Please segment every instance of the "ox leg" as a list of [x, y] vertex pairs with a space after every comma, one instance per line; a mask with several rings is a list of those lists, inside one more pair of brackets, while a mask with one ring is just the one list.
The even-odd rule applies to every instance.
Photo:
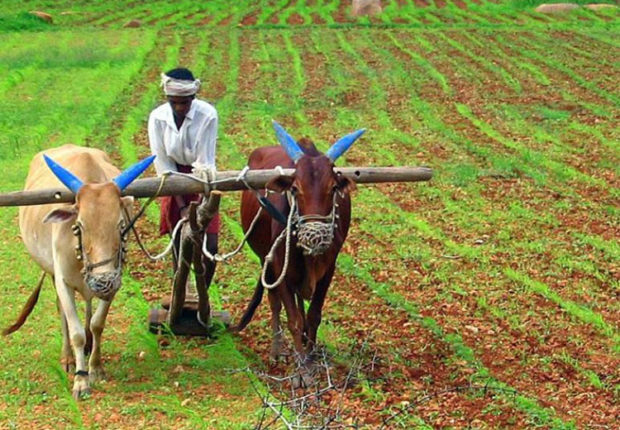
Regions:
[[[76, 373], [74, 379], [73, 396], [76, 400], [90, 393], [88, 377], [88, 371], [84, 351], [84, 347], [86, 343], [86, 338], [85, 331], [80, 322], [76, 309], [75, 300], [73, 292], [64, 282], [60, 276], [56, 278], [56, 285], [57, 295], [61, 305], [61, 308], [66, 319], [68, 327], [68, 332], [76, 364]], [[55, 267], [56, 273], [61, 273], [61, 267]]]
[[86, 343], [84, 349], [85, 356], [91, 354], [93, 343], [93, 338], [90, 326], [91, 321], [92, 317], [92, 300], [87, 300], [85, 310], [85, 325]]
[[305, 345], [307, 344], [308, 334], [308, 329], [307, 322], [304, 305], [304, 300], [300, 293], [296, 293], [295, 295], [297, 302], [297, 308], [301, 314], [301, 318], [303, 322], [302, 340], [302, 344]]
[[312, 385], [314, 381], [311, 370], [307, 365], [307, 361], [302, 339], [304, 328], [303, 314], [297, 306], [295, 294], [289, 290], [285, 284], [278, 287], [286, 291], [282, 299], [287, 315], [287, 321], [289, 330], [293, 338], [295, 350], [295, 361], [298, 366], [297, 373], [292, 380], [293, 388], [308, 387]]
[[280, 315], [282, 304], [275, 290], [269, 290], [268, 296], [271, 312], [272, 343], [269, 358], [272, 363], [277, 363], [282, 354], [282, 347], [283, 343], [282, 330]]
[[311, 360], [315, 359], [316, 351], [316, 340], [318, 328], [321, 322], [322, 316], [322, 310], [325, 298], [335, 270], [335, 265], [332, 265], [324, 277], [319, 280], [314, 293], [312, 297], [307, 317], [308, 338], [307, 340], [306, 351]]
[[110, 306], [112, 302], [100, 300], [96, 311], [90, 322], [93, 338], [93, 347], [89, 362], [89, 378], [90, 382], [96, 382], [105, 379], [105, 374], [101, 360], [101, 353], [100, 349], [101, 345], [101, 337]]
[[75, 373], [75, 361], [72, 350], [70, 342], [68, 325], [66, 317], [63, 311], [59, 301], [57, 298], [57, 306], [61, 321], [61, 327], [63, 342], [60, 362], [64, 370], [68, 373]]

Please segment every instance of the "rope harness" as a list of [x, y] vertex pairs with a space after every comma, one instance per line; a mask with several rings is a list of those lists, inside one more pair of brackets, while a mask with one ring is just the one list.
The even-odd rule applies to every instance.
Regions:
[[[287, 272], [290, 259], [291, 245], [291, 236], [297, 236], [297, 246], [302, 249], [304, 255], [315, 256], [323, 254], [332, 244], [336, 227], [336, 221], [339, 217], [337, 198], [344, 198], [344, 193], [338, 191], [334, 193], [331, 213], [327, 215], [310, 214], [306, 215], [299, 215], [296, 198], [289, 192], [286, 193], [290, 208], [288, 215], [284, 215], [268, 200], [267, 195], [274, 192], [266, 189], [266, 196], [262, 195], [248, 183], [245, 176], [250, 167], [246, 166], [236, 178], [228, 178], [215, 181], [209, 171], [206, 179], [185, 173], [168, 171], [163, 174], [158, 191], [142, 207], [123, 232], [132, 229], [139, 246], [149, 260], [154, 261], [161, 260], [172, 250], [174, 242], [183, 224], [189, 220], [185, 218], [179, 220], [172, 232], [170, 241], [163, 252], [154, 256], [145, 248], [134, 226], [135, 222], [144, 212], [147, 206], [158, 197], [163, 187], [166, 177], [174, 175], [184, 177], [202, 183], [207, 191], [214, 189], [217, 184], [228, 181], [236, 181], [243, 182], [247, 189], [255, 194], [260, 206], [243, 238], [239, 244], [233, 251], [223, 254], [218, 253], [212, 254], [207, 248], [207, 235], [204, 235], [202, 246], [198, 246], [205, 257], [212, 261], [219, 262], [227, 261], [241, 251], [248, 238], [253, 231], [264, 209], [285, 227], [274, 241], [270, 250], [265, 259], [261, 272], [261, 282], [265, 288], [272, 289], [281, 284]], [[285, 239], [285, 257], [281, 273], [274, 283], [269, 283], [265, 280], [268, 267], [273, 261], [276, 250]], [[181, 255], [179, 259], [183, 264], [190, 265]], [[282, 167], [277, 165], [276, 170], [283, 174]]]
[[[290, 259], [291, 246], [290, 248], [291, 236], [297, 235], [297, 247], [302, 249], [304, 255], [315, 256], [323, 254], [332, 244], [336, 227], [336, 220], [340, 217], [337, 213], [338, 206], [337, 199], [338, 196], [345, 196], [341, 192], [335, 192], [334, 194], [331, 214], [326, 216], [322, 215], [312, 214], [300, 216], [298, 210], [297, 202], [294, 196], [290, 192], [286, 192], [290, 207], [287, 223], [285, 228], [276, 239], [265, 259], [261, 273], [261, 283], [267, 289], [271, 289], [275, 288], [282, 283], [287, 272]], [[284, 237], [285, 239], [285, 253], [283, 265], [280, 275], [273, 284], [266, 281], [266, 274], [269, 264], [273, 262], [274, 254]]]

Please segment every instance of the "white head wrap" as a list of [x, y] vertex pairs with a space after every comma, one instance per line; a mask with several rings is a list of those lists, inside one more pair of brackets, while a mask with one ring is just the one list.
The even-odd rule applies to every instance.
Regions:
[[186, 80], [176, 79], [161, 73], [161, 86], [163, 87], [164, 91], [167, 96], [189, 96], [193, 95], [197, 93], [200, 87], [201, 83], [199, 79], [191, 80]]

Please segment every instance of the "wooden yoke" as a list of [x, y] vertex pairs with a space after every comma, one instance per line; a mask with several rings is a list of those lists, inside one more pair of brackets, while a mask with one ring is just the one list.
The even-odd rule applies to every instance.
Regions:
[[181, 230], [180, 253], [174, 278], [172, 296], [167, 321], [173, 331], [181, 316], [185, 302], [186, 285], [191, 266], [193, 265], [198, 296], [198, 318], [207, 328], [210, 320], [210, 308], [208, 296], [208, 286], [205, 279], [205, 270], [202, 260], [202, 245], [206, 229], [210, 222], [218, 213], [222, 192], [218, 191], [210, 191], [208, 199], [204, 198], [200, 206], [195, 202], [190, 203], [189, 212], [189, 221], [183, 225]]

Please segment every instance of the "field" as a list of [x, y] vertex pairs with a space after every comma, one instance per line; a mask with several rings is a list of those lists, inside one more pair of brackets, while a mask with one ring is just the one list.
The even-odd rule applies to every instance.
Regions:
[[[369, 130], [337, 164], [353, 166], [431, 166], [435, 175], [429, 183], [359, 186], [353, 197], [353, 221], [324, 310], [320, 335], [334, 385], [301, 411], [291, 402], [283, 409], [267, 407], [300, 395], [264, 375], [286, 375], [293, 364], [269, 365], [268, 305], [263, 303], [249, 327], [239, 336], [220, 330], [215, 339], [158, 338], [147, 331], [147, 313], [170, 292], [170, 263], [148, 263], [134, 241], [130, 246], [130, 260], [104, 332], [103, 351], [108, 380], [95, 386], [91, 397], [80, 403], [71, 399], [71, 379], [60, 367], [61, 334], [52, 284], [47, 280], [38, 305], [23, 329], [0, 342], [0, 429], [113, 428], [287, 428], [290, 422], [328, 428], [614, 428], [620, 414], [619, 219], [620, 116], [618, 14], [615, 9], [542, 16], [532, 10], [539, 3], [526, 0], [385, 0], [382, 15], [353, 18], [347, 1], [299, 0], [145, 2], [5, 0], [0, 15], [0, 144], [1, 193], [21, 189], [31, 157], [38, 151], [70, 142], [106, 149], [121, 167], [149, 154], [145, 123], [150, 110], [162, 102], [159, 73], [182, 64], [203, 80], [201, 97], [213, 103], [219, 111], [218, 169], [242, 169], [252, 148], [275, 142], [270, 120], [276, 119], [296, 137], [309, 136], [322, 151], [340, 136], [364, 126]], [[17, 208], [0, 209], [0, 327], [13, 323], [40, 275], [19, 239]], [[259, 273], [259, 262], [249, 249], [228, 264], [219, 265], [210, 292], [212, 303], [238, 317], [249, 300]], [[223, 197], [221, 251], [231, 251], [243, 236], [238, 221], [238, 194]], [[159, 252], [167, 242], [156, 235], [157, 207], [152, 206], [138, 226], [150, 250]], [[33, 18], [25, 12], [36, 8], [53, 14], [53, 25]], [[140, 28], [123, 28], [131, 18], [141, 21]]]

